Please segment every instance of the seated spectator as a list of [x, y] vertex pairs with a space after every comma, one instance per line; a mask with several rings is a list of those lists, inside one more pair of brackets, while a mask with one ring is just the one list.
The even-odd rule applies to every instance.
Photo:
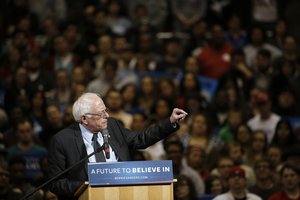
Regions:
[[247, 191], [247, 182], [245, 174], [245, 170], [238, 166], [233, 166], [235, 167], [231, 167], [228, 172], [228, 181], [229, 191], [223, 194], [221, 194], [215, 197], [214, 200], [219, 200], [238, 199], [257, 200], [262, 200], [260, 197], [254, 194]]
[[130, 128], [132, 121], [132, 115], [126, 112], [125, 111], [123, 108], [123, 99], [121, 94], [120, 91], [114, 88], [110, 88], [107, 92], [105, 96], [105, 103], [109, 109], [108, 112], [110, 117], [112, 117], [122, 121], [122, 122], [126, 128]]
[[204, 149], [200, 147], [196, 146], [188, 146], [186, 151], [185, 158], [188, 165], [196, 171], [197, 171], [204, 181], [206, 180], [210, 173], [206, 165], [205, 164], [206, 158], [206, 154]]
[[203, 180], [198, 174], [197, 172], [190, 167], [183, 161], [184, 149], [184, 148], [181, 142], [177, 140], [173, 141], [168, 141], [164, 143], [164, 147], [166, 154], [166, 159], [171, 160], [172, 160], [173, 167], [173, 171], [174, 175], [184, 175], [190, 178], [193, 183], [194, 184], [197, 196], [199, 196], [204, 193], [205, 189], [205, 186]]
[[177, 200], [197, 200], [197, 197], [195, 187], [193, 183], [187, 176], [183, 175], [179, 175], [174, 177], [177, 179], [177, 182], [174, 183], [174, 199]]
[[[23, 196], [32, 192], [35, 190], [35, 187], [31, 185], [31, 184], [26, 178], [26, 162], [22, 157], [16, 156], [11, 159], [9, 163], [9, 171], [10, 173], [12, 190], [22, 195]], [[37, 192], [33, 194], [31, 198], [34, 200], [42, 200], [43, 198], [43, 192], [40, 190], [37, 191]]]
[[268, 146], [266, 133], [265, 132], [261, 130], [256, 130], [258, 131], [253, 131], [252, 139], [252, 143], [251, 147], [245, 156], [245, 164], [246, 162], [249, 166], [253, 166], [256, 161], [263, 158], [265, 156], [267, 149]]
[[274, 167], [270, 161], [266, 159], [262, 159], [258, 161], [257, 161], [254, 166], [256, 177], [256, 184], [253, 186], [249, 188], [249, 191], [259, 196], [263, 199], [269, 199], [270, 196], [275, 192], [279, 190], [279, 188], [275, 181], [274, 183], [273, 177], [274, 171], [275, 173]]
[[283, 166], [280, 172], [280, 178], [281, 186], [281, 190], [273, 194], [269, 199], [270, 200], [299, 200], [300, 198], [300, 188], [299, 184], [300, 176], [299, 168], [298, 170], [299, 165], [293, 166], [295, 165], [291, 165], [287, 164]]
[[223, 186], [221, 178], [217, 176], [212, 175], [210, 176], [206, 179], [206, 184], [205, 188], [206, 188], [205, 194], [208, 195], [210, 195], [212, 198], [225, 192], [224, 190], [224, 186]]
[[229, 169], [234, 166], [234, 161], [230, 158], [227, 156], [221, 156], [218, 161], [216, 168], [212, 169], [211, 171], [211, 175], [215, 176], [220, 177], [224, 190], [228, 190], [228, 177]]
[[39, 159], [44, 156], [47, 155], [47, 151], [44, 147], [39, 145], [34, 142], [33, 135], [33, 129], [32, 122], [28, 119], [23, 119], [19, 121], [18, 121], [16, 125], [16, 128], [18, 140], [17, 144], [12, 146], [7, 150], [8, 154], [7, 153], [8, 160], [9, 160], [16, 156], [20, 156], [24, 158], [26, 163], [26, 175], [28, 179], [32, 180], [34, 176], [35, 176], [39, 173], [40, 173], [39, 163]]
[[285, 151], [292, 146], [298, 144], [299, 141], [297, 139], [294, 134], [293, 128], [289, 120], [285, 119], [281, 119], [276, 125], [274, 137], [271, 143], [273, 145], [279, 146], [282, 151]]
[[12, 191], [12, 187], [10, 183], [10, 176], [9, 171], [4, 168], [5, 167], [0, 166], [0, 199], [3, 200], [13, 200], [18, 199], [22, 197], [22, 194], [13, 190]]
[[272, 102], [270, 101], [269, 94], [265, 92], [260, 92], [256, 95], [255, 100], [256, 105], [257, 103], [258, 108], [258, 112], [255, 116], [248, 120], [247, 124], [251, 129], [253, 131], [257, 130], [261, 130], [266, 131], [268, 144], [270, 144], [274, 136], [276, 126], [281, 117], [271, 111], [271, 106]]

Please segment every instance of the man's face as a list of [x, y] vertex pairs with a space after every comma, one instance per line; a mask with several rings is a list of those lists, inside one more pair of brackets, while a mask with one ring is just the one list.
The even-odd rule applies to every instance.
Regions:
[[94, 104], [91, 109], [90, 113], [87, 113], [81, 117], [82, 124], [90, 131], [93, 133], [95, 133], [100, 131], [103, 129], [107, 128], [107, 119], [109, 116], [107, 112], [107, 109], [103, 101], [97, 95], [93, 100]]
[[256, 177], [259, 179], [263, 179], [270, 178], [271, 176], [272, 170], [271, 172], [270, 164], [267, 162], [261, 161], [263, 162], [260, 162], [255, 165], [255, 169]]
[[230, 168], [234, 165], [233, 161], [229, 159], [224, 159], [220, 161], [218, 165], [218, 170], [221, 176], [221, 177], [225, 178], [228, 177], [228, 173]]
[[292, 169], [286, 168], [283, 172], [281, 178], [281, 182], [284, 189], [291, 190], [297, 188], [299, 184], [300, 179], [298, 174], [294, 171]]
[[244, 190], [246, 188], [247, 184], [246, 178], [241, 176], [236, 175], [234, 176], [229, 177], [228, 182], [230, 190]]
[[200, 167], [203, 163], [203, 158], [202, 153], [199, 149], [199, 151], [191, 151], [187, 156], [187, 161], [189, 165], [193, 168], [195, 168]]
[[17, 126], [17, 131], [18, 137], [20, 142], [24, 144], [30, 144], [28, 143], [32, 142], [33, 138], [33, 131], [32, 127], [30, 123], [26, 121], [27, 122], [21, 123]]
[[168, 147], [166, 152], [167, 154], [168, 159], [172, 160], [173, 164], [176, 166], [180, 166], [181, 160], [183, 155], [179, 146], [174, 144], [173, 144]]
[[112, 91], [107, 94], [106, 103], [110, 110], [111, 111], [119, 111], [121, 109], [122, 103], [122, 97], [120, 93], [116, 91]]

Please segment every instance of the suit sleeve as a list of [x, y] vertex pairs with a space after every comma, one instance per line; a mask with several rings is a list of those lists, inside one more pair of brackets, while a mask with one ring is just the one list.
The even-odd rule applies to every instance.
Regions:
[[122, 127], [122, 125], [117, 122], [121, 132], [127, 144], [130, 149], [144, 149], [148, 147], [165, 138], [179, 129], [179, 124], [173, 124], [168, 120], [170, 119], [166, 119], [162, 121], [152, 125], [149, 127], [142, 131], [131, 131]]
[[[55, 176], [60, 173], [68, 167], [70, 166], [69, 161], [69, 153], [66, 148], [69, 148], [64, 143], [65, 138], [62, 137], [58, 134], [52, 138], [50, 145], [49, 154], [49, 177], [51, 178]], [[72, 199], [74, 198], [74, 194], [76, 190], [79, 186], [83, 184], [83, 181], [74, 180], [70, 179], [70, 174], [74, 173], [76, 169], [75, 168], [73, 172], [72, 169], [69, 173], [61, 175], [61, 176], [56, 179], [51, 183], [50, 184], [50, 190], [57, 195], [62, 199]], [[79, 166], [78, 165], [77, 170], [78, 168], [83, 166]]]

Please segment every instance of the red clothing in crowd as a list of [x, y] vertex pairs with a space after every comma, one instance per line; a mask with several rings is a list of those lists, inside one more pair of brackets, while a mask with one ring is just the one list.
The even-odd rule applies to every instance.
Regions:
[[299, 194], [298, 198], [294, 199], [289, 198], [286, 194], [285, 192], [281, 191], [279, 192], [277, 192], [272, 195], [268, 200], [300, 200], [300, 196]]
[[217, 49], [214, 47], [209, 45], [209, 46], [204, 47], [202, 51], [199, 53], [198, 58], [200, 69], [200, 75], [211, 78], [216, 79], [217, 79], [224, 74], [230, 70], [231, 66], [231, 60], [232, 46], [229, 44], [224, 44], [223, 46]]

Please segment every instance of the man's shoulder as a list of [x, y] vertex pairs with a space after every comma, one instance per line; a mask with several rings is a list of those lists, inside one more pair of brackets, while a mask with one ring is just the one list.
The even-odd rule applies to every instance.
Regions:
[[62, 138], [68, 137], [72, 137], [74, 136], [74, 132], [79, 131], [80, 131], [79, 124], [77, 123], [73, 123], [67, 127], [64, 128], [57, 133], [53, 136], [55, 138], [59, 138], [64, 137]]
[[226, 200], [230, 199], [230, 197], [229, 199], [230, 195], [227, 191], [227, 193], [224, 193], [216, 196], [213, 200]]

